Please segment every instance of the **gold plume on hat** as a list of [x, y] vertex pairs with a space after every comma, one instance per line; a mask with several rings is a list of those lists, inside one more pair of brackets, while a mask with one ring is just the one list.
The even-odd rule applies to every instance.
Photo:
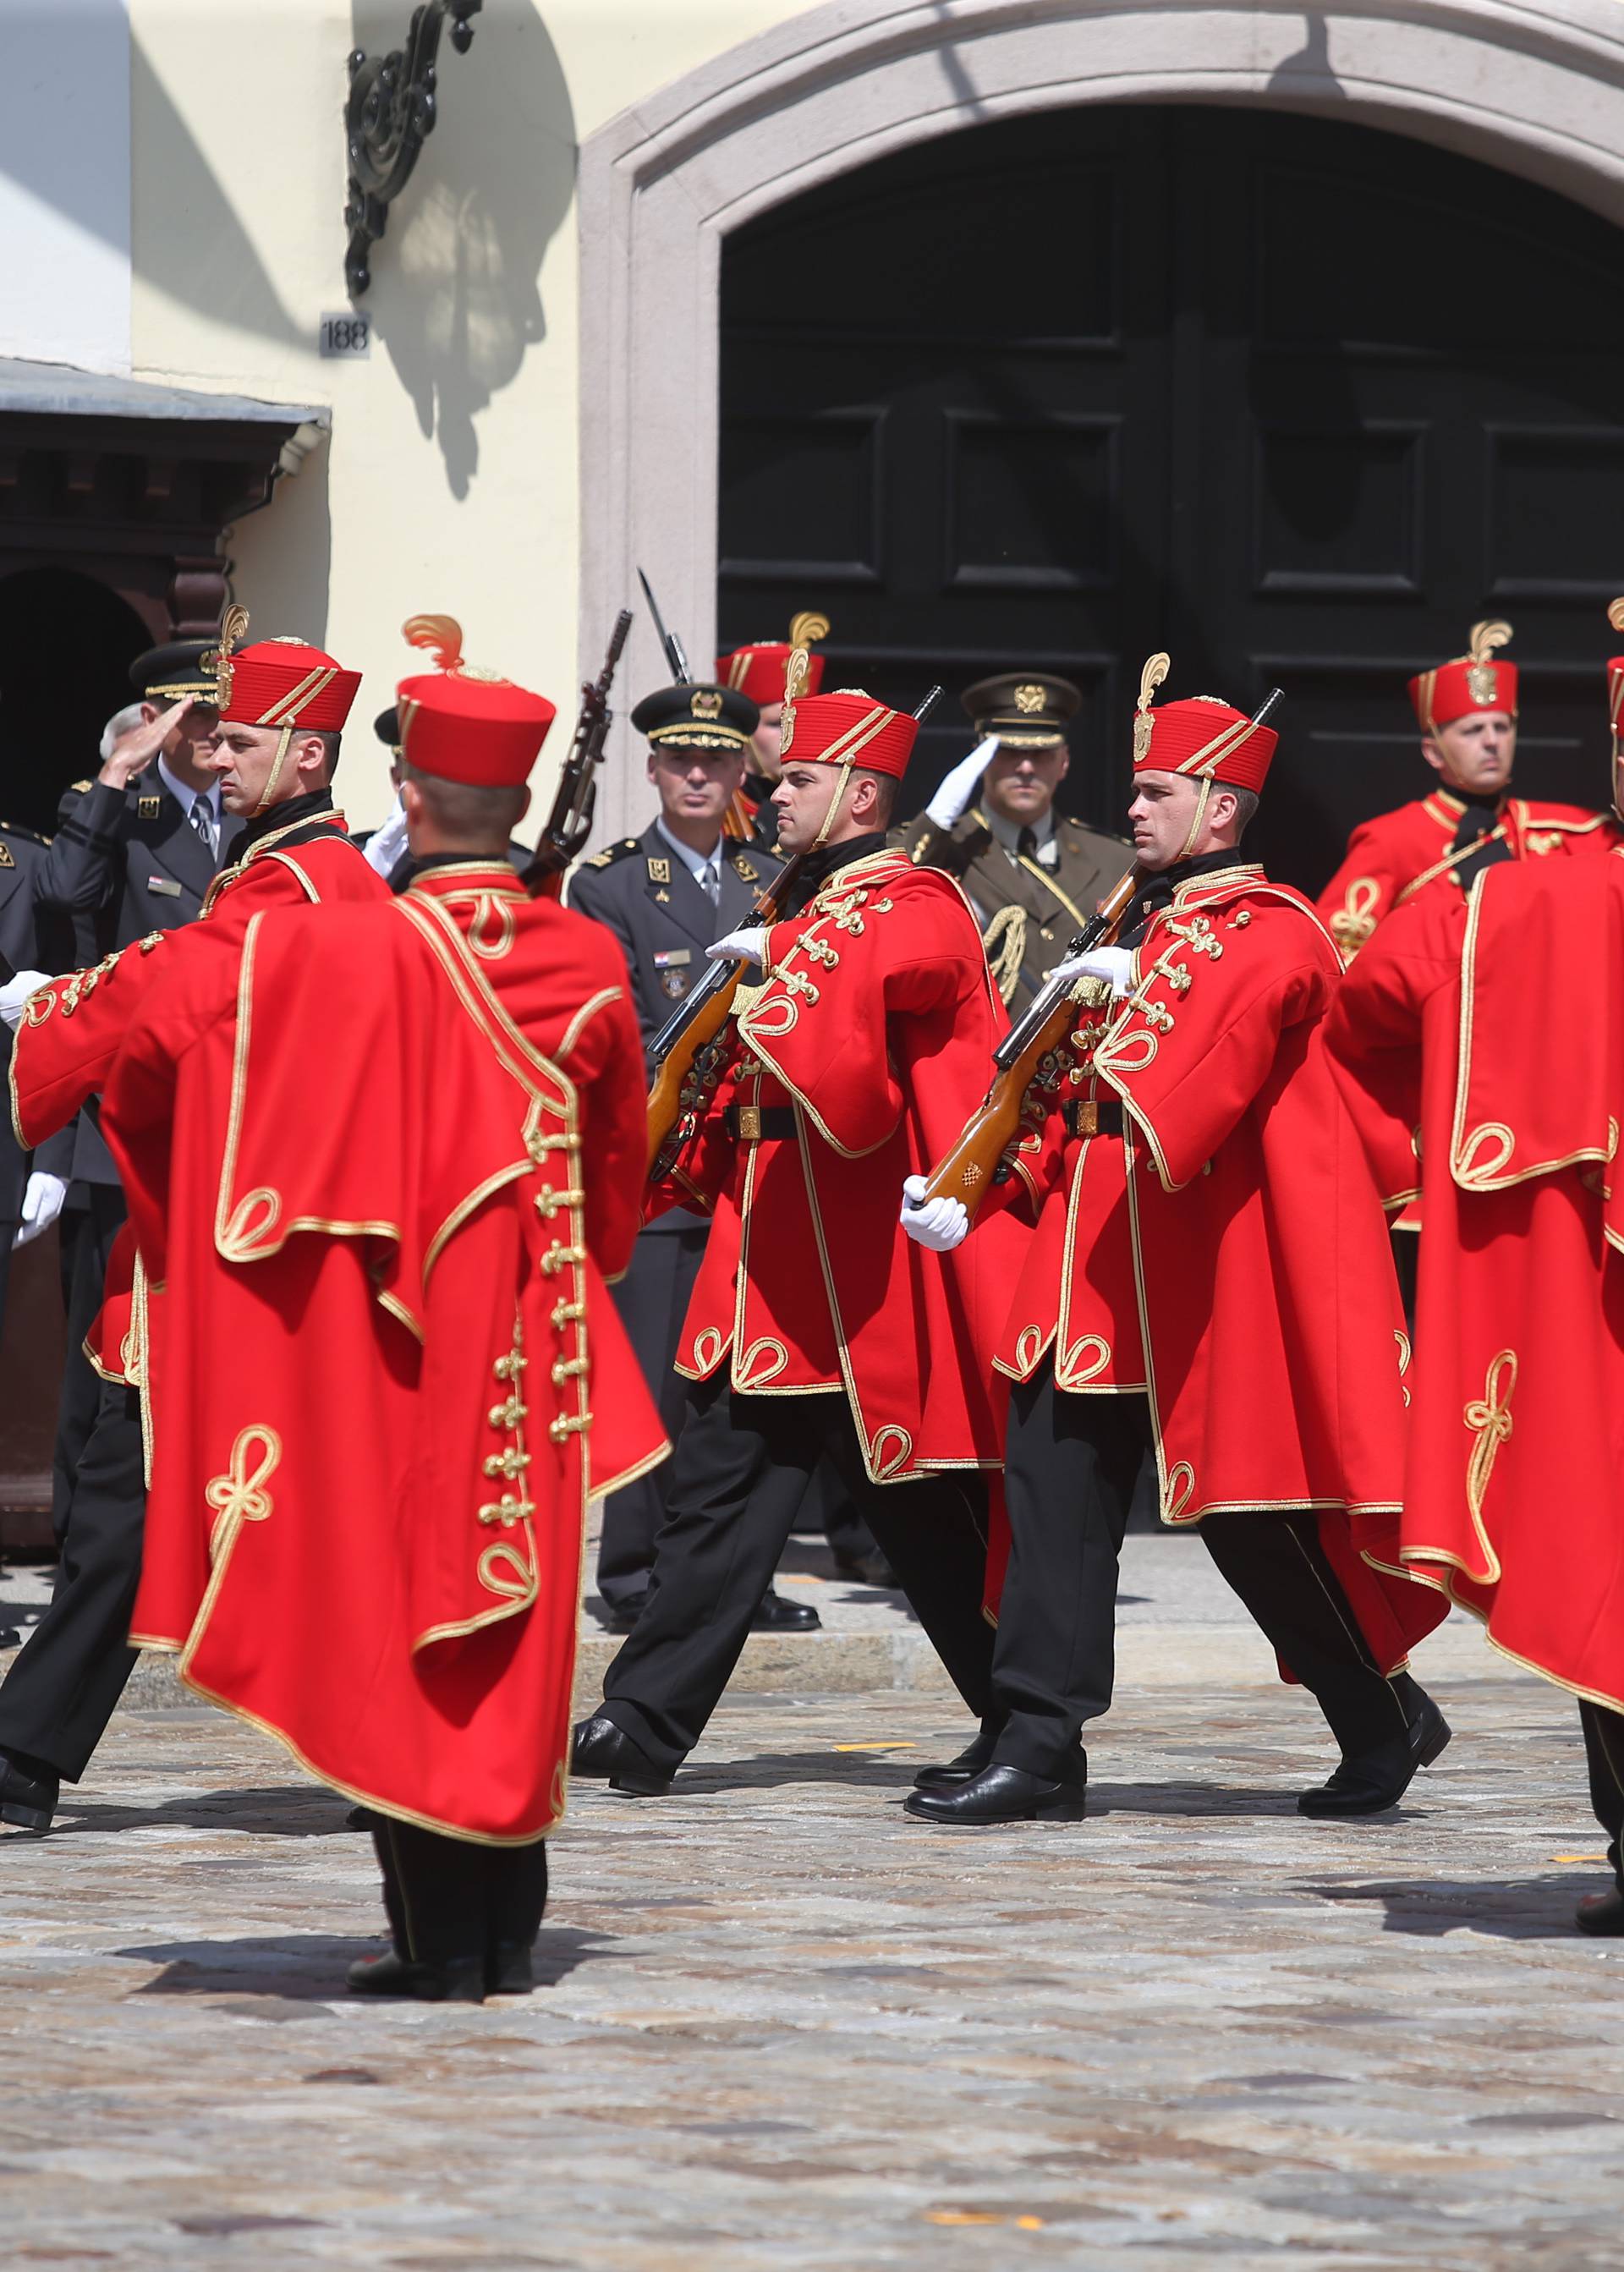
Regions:
[[808, 676], [809, 658], [805, 646], [798, 644], [792, 650], [786, 666], [784, 699], [781, 723], [780, 757], [786, 755], [790, 748], [795, 729], [795, 703], [804, 689]]
[[241, 604], [233, 602], [227, 609], [221, 623], [217, 646], [199, 656], [199, 672], [213, 672], [215, 677], [215, 707], [222, 714], [228, 708], [232, 696], [234, 676], [229, 654], [246, 632], [250, 619], [248, 609]]
[[802, 648], [827, 636], [831, 627], [828, 618], [817, 611], [802, 611], [792, 618], [789, 632], [789, 640], [792, 648]]
[[425, 613], [410, 617], [402, 626], [402, 637], [410, 644], [431, 654], [442, 671], [450, 672], [462, 668], [463, 630], [456, 619], [445, 614]]
[[1490, 661], [1495, 650], [1507, 645], [1514, 635], [1510, 623], [1501, 620], [1486, 619], [1472, 624], [1469, 636], [1468, 661], [1475, 664]]
[[1624, 596], [1613, 600], [1609, 605], [1606, 612], [1609, 624], [1614, 630], [1624, 632]]
[[1142, 670], [1134, 730], [1133, 752], [1134, 765], [1141, 764], [1149, 749], [1153, 726], [1151, 706], [1156, 690], [1164, 683], [1171, 669], [1171, 656], [1164, 652], [1158, 652], [1148, 657]]

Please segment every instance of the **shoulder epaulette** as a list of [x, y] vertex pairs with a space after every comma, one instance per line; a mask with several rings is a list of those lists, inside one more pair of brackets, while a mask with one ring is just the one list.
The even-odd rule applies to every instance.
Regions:
[[51, 840], [34, 830], [19, 824], [0, 820], [0, 833], [11, 837], [40, 846], [48, 846]]
[[581, 863], [584, 867], [595, 870], [609, 867], [640, 848], [640, 839], [629, 837]]
[[81, 794], [88, 792], [94, 785], [91, 780], [87, 778], [72, 782], [67, 794]]

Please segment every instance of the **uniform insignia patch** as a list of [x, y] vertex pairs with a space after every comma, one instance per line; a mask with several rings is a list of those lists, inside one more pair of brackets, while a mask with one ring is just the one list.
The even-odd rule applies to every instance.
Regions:
[[141, 795], [138, 800], [138, 817], [143, 820], [153, 820], [160, 817], [161, 811], [161, 801], [160, 796], [155, 795]]
[[664, 992], [672, 998], [679, 998], [685, 994], [690, 983], [685, 973], [679, 969], [663, 969], [660, 975], [660, 983]]
[[647, 859], [647, 880], [655, 885], [668, 885], [670, 880], [670, 863], [668, 858], [651, 856]]
[[662, 888], [655, 892], [655, 902], [659, 904], [669, 904], [670, 892]]
[[638, 838], [626, 838], [581, 863], [591, 869], [602, 869], [613, 864], [628, 854], [640, 848]]
[[4, 844], [0, 844], [0, 869], [13, 869], [16, 864], [14, 858], [9, 848]]
[[744, 881], [753, 884], [760, 880], [759, 871], [743, 853], [735, 853], [731, 857], [731, 863], [737, 875]]
[[71, 786], [72, 793], [87, 793], [94, 785], [88, 778], [73, 782]]
[[182, 893], [182, 887], [179, 882], [151, 876], [147, 880], [147, 888], [151, 893], [161, 895], [180, 897]]
[[692, 959], [691, 950], [684, 948], [655, 951], [653, 959], [656, 968], [677, 968], [688, 966]]

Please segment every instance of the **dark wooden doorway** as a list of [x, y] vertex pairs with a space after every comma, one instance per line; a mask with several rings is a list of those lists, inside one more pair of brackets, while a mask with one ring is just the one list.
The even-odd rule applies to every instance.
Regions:
[[[767, 215], [730, 239], [723, 261], [719, 617], [724, 643], [773, 634], [803, 605], [830, 614], [834, 676], [909, 703], [937, 676], [954, 691], [993, 669], [1027, 664], [1065, 670], [1086, 690], [1067, 798], [1088, 818], [1121, 827], [1130, 712], [1144, 654], [1165, 646], [1175, 665], [1166, 691], [1254, 700], [1276, 681], [1288, 694], [1272, 788], [1253, 840], [1277, 874], [1317, 889], [1356, 819], [1418, 793], [1424, 777], [1403, 683], [1412, 670], [1460, 651], [1475, 617], [1509, 616], [1523, 676], [1521, 782], [1590, 805], [1606, 801], [1604, 605], [1624, 584], [1624, 245], [1610, 226], [1554, 195], [1420, 143], [1338, 122], [1245, 110], [1152, 106], [1069, 110], [970, 130], [874, 164]], [[910, 809], [966, 744], [962, 717], [941, 710], [909, 776]]]

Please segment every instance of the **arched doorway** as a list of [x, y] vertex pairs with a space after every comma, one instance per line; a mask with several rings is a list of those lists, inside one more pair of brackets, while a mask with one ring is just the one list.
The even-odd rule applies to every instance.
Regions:
[[[1169, 692], [1286, 691], [1283, 748], [1258, 837], [1275, 871], [1313, 888], [1325, 878], [1354, 819], [1415, 793], [1419, 765], [1402, 683], [1410, 671], [1460, 649], [1474, 616], [1509, 616], [1523, 673], [1522, 778], [1548, 794], [1598, 803], [1605, 788], [1603, 607], [1624, 580], [1624, 288], [1617, 232], [1596, 215], [1478, 161], [1363, 126], [1265, 110], [1141, 104], [1075, 108], [974, 127], [887, 156], [769, 211], [722, 245], [718, 625], [723, 640], [762, 635], [806, 604], [832, 616], [835, 670], [902, 700], [1021, 662], [1064, 670], [1085, 687], [1071, 801], [1089, 818], [1119, 826], [1127, 772], [1126, 724], [1144, 653], [1165, 645], [1175, 659]], [[963, 721], [940, 711], [909, 782], [916, 805], [963, 742]]]
[[48, 833], [54, 828], [61, 794], [71, 782], [96, 772], [100, 737], [108, 718], [134, 699], [127, 674], [129, 662], [153, 642], [149, 628], [120, 595], [93, 577], [59, 567], [41, 565], [0, 577], [0, 818]]

